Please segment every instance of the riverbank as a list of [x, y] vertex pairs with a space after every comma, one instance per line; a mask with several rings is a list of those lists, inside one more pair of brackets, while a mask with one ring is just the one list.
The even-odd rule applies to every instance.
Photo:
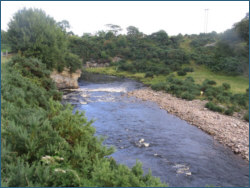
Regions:
[[147, 100], [152, 101], [158, 104], [162, 108], [169, 112], [167, 113], [173, 114], [206, 132], [211, 135], [217, 140], [221, 143], [231, 148], [234, 153], [240, 155], [249, 162], [249, 126], [248, 122], [242, 120], [235, 117], [229, 116], [210, 111], [204, 107], [206, 101], [202, 101], [198, 100], [188, 101], [181, 99], [175, 97], [167, 93], [159, 91], [154, 91], [148, 88], [146, 89], [141, 89], [132, 91], [128, 93], [128, 96], [133, 96], [139, 98], [143, 100]]

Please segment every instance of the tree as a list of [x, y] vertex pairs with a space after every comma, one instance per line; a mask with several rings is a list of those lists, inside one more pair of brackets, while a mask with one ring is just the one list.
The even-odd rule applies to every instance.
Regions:
[[24, 8], [24, 9], [18, 11], [13, 17], [9, 24], [8, 36], [13, 52], [21, 52], [21, 54], [27, 57], [35, 57], [41, 60], [46, 64], [49, 69], [61, 67], [65, 59], [65, 52], [67, 52], [67, 37], [65, 32], [61, 28], [62, 24], [67, 27], [66, 21], [60, 24], [56, 23], [54, 19], [50, 17], [43, 11], [39, 9], [28, 9]]
[[138, 37], [140, 33], [138, 28], [134, 27], [135, 26], [130, 26], [126, 28], [127, 30], [127, 35], [130, 36]]
[[234, 27], [236, 31], [243, 40], [247, 42], [248, 45], [249, 43], [249, 13], [247, 13], [245, 17], [246, 18], [244, 18], [239, 22], [234, 25]]
[[6, 51], [7, 49], [9, 53], [11, 50], [8, 39], [8, 33], [6, 31], [2, 30], [1, 31], [1, 51]]
[[7, 32], [3, 30], [1, 30], [1, 44], [3, 44], [8, 43], [7, 36]]
[[108, 31], [113, 33], [113, 34], [117, 36], [117, 35], [121, 30], [122, 32], [122, 29], [119, 25], [109, 24], [104, 25], [109, 28]]
[[62, 20], [62, 21], [57, 23], [59, 27], [61, 27], [62, 30], [66, 31], [66, 29], [70, 29], [70, 25], [68, 21], [66, 20]]
[[150, 37], [152, 39], [160, 44], [164, 45], [168, 45], [169, 43], [169, 39], [168, 34], [163, 30], [161, 30], [157, 32], [151, 34]]

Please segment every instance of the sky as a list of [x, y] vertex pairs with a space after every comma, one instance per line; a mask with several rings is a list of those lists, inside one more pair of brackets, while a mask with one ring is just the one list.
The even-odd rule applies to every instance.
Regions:
[[155, 2], [151, 1], [138, 1], [134, 2], [130, 1], [96, 1], [92, 2], [88, 1], [76, 1], [72, 2], [66, 1], [1, 1], [1, 29], [7, 31], [9, 22], [17, 11], [25, 7], [28, 8], [38, 8], [43, 10], [57, 21], [68, 20], [71, 26], [70, 30], [80, 36], [84, 33], [95, 33], [101, 30], [107, 30], [106, 24], [113, 24], [121, 26], [123, 29], [122, 33], [126, 33], [126, 28], [131, 25], [137, 27], [142, 33], [149, 34], [161, 30], [165, 30], [169, 35], [186, 34], [198, 34], [204, 32], [205, 20], [205, 9], [208, 9], [208, 17], [207, 32], [215, 31], [219, 33], [231, 28], [233, 24], [241, 20], [249, 10], [249, 1], [193, 1], [159, 1]]

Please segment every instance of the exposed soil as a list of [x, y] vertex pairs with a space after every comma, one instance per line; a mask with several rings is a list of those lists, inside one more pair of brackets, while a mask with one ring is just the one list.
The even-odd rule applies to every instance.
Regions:
[[161, 107], [159, 108], [165, 109], [169, 113], [173, 114], [206, 132], [211, 135], [222, 144], [226, 145], [232, 149], [235, 154], [238, 154], [248, 161], [249, 161], [249, 123], [236, 117], [228, 116], [214, 112], [210, 111], [204, 107], [207, 101], [202, 101], [198, 100], [188, 101], [181, 99], [175, 97], [169, 94], [159, 91], [154, 91], [148, 88], [146, 89], [141, 89], [132, 91], [128, 93], [128, 96], [133, 96], [139, 98], [143, 100], [147, 100], [155, 102]]

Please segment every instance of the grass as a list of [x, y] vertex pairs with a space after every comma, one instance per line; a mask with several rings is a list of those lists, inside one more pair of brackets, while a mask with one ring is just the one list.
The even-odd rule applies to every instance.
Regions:
[[143, 83], [147, 85], [150, 85], [155, 83], [162, 82], [166, 80], [166, 76], [162, 75], [158, 76], [154, 76], [153, 78], [145, 78], [145, 73], [132, 73], [125, 71], [116, 71], [116, 67], [114, 66], [110, 67], [104, 67], [90, 68], [84, 69], [88, 72], [104, 74], [116, 76], [131, 78], [142, 82]]
[[217, 86], [224, 84], [222, 83], [226, 83], [230, 84], [231, 88], [232, 89], [228, 90], [235, 94], [236, 93], [245, 93], [247, 88], [249, 88], [249, 78], [242, 76], [229, 76], [221, 74], [215, 73], [209, 70], [204, 66], [193, 65], [195, 64], [193, 63], [190, 64], [192, 65], [187, 65], [187, 67], [192, 67], [194, 70], [194, 72], [187, 73], [187, 75], [185, 76], [178, 76], [176, 73], [176, 77], [180, 79], [184, 79], [188, 76], [192, 76], [195, 81], [195, 83], [200, 84], [206, 79], [212, 80], [216, 81], [217, 85], [216, 83]]
[[185, 52], [189, 53], [193, 52], [193, 49], [190, 47], [191, 39], [185, 37], [181, 43], [180, 44], [180, 48], [182, 48]]
[[[183, 79], [184, 79], [188, 76], [192, 76], [195, 81], [195, 83], [201, 84], [205, 79], [207, 79], [216, 81], [216, 85], [218, 86], [223, 84], [221, 83], [228, 83], [232, 86], [231, 87], [230, 91], [235, 94], [238, 93], [245, 93], [247, 88], [249, 87], [249, 81], [247, 77], [241, 76], [231, 76], [223, 75], [212, 72], [205, 67], [204, 66], [200, 66], [194, 65], [194, 63], [189, 64], [191, 65], [185, 65], [188, 67], [192, 67], [194, 70], [194, 72], [187, 73], [187, 75], [185, 76], [178, 76], [175, 72], [176, 78]], [[149, 77], [144, 79], [145, 73], [136, 73], [134, 74], [129, 72], [123, 71], [116, 71], [116, 69], [113, 65], [112, 67], [107, 67], [89, 68], [85, 69], [86, 71], [96, 73], [100, 73], [110, 75], [126, 77], [134, 79], [140, 81], [145, 84], [147, 85], [151, 85], [156, 83], [163, 82], [166, 80], [166, 76], [163, 75], [155, 76], [152, 78]]]
[[[195, 83], [200, 84], [206, 79], [212, 80], [216, 81], [216, 85], [218, 86], [223, 84], [224, 83], [229, 83], [231, 87], [230, 91], [235, 94], [238, 93], [245, 93], [247, 88], [249, 88], [249, 78], [242, 76], [229, 76], [222, 74], [215, 73], [209, 70], [203, 65], [202, 66], [196, 65], [194, 61], [192, 61], [190, 65], [184, 65], [183, 68], [186, 67], [192, 67], [194, 70], [194, 72], [187, 73], [187, 75], [185, 76], [178, 76], [175, 72], [176, 77], [180, 79], [184, 79], [189, 76], [193, 77], [195, 81]], [[185, 38], [183, 38], [185, 39], [181, 42], [180, 47], [189, 53], [192, 52], [192, 48], [190, 46], [191, 39]]]
[[3, 64], [7, 62], [13, 55], [10, 55], [6, 56], [1, 56], [1, 64]]

